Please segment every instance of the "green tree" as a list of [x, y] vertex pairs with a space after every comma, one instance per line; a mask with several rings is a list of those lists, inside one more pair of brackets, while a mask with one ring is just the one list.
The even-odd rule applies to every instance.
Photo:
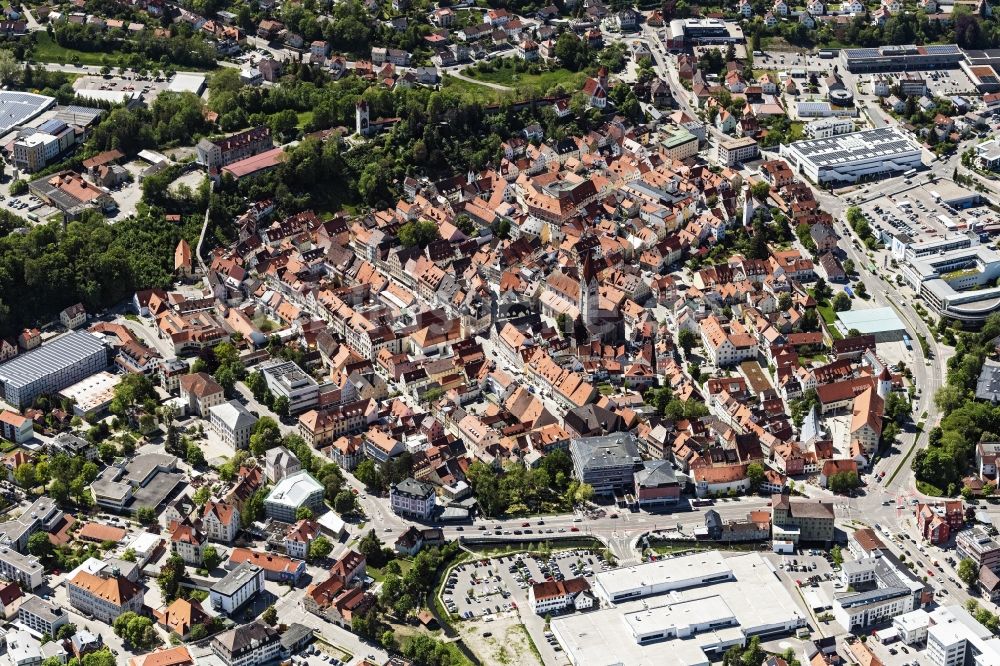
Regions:
[[203, 485], [194, 492], [192, 499], [194, 504], [199, 507], [204, 506], [211, 497], [211, 487], [207, 485]]
[[156, 400], [157, 396], [151, 380], [145, 375], [137, 373], [127, 373], [115, 388], [109, 410], [116, 415], [123, 416], [138, 405], [142, 405], [147, 400]]
[[264, 515], [264, 501], [268, 493], [269, 488], [261, 488], [256, 491], [245, 504], [244, 509], [241, 515], [241, 521], [244, 527], [246, 527], [259, 520], [263, 519]]
[[334, 499], [333, 508], [338, 514], [347, 515], [354, 513], [357, 507], [356, 496], [349, 490], [345, 489], [338, 492]]
[[845, 471], [832, 474], [827, 480], [828, 488], [834, 493], [839, 494], [847, 492], [856, 488], [860, 487], [861, 483], [856, 471]]
[[764, 469], [762, 465], [758, 463], [750, 463], [747, 467], [746, 475], [750, 485], [751, 492], [756, 492], [760, 487], [766, 478]]
[[434, 222], [425, 220], [421, 221], [413, 220], [401, 226], [398, 232], [398, 237], [401, 244], [405, 247], [417, 247], [424, 248], [431, 242], [438, 239], [440, 236], [438, 225]]
[[278, 424], [273, 418], [266, 416], [262, 416], [256, 423], [250, 438], [250, 450], [256, 456], [262, 456], [267, 451], [280, 445], [281, 439], [280, 429]]
[[815, 297], [817, 301], [823, 301], [829, 298], [831, 294], [831, 289], [825, 280], [821, 277], [818, 277], [813, 288]]
[[167, 426], [167, 431], [165, 443], [165, 451], [170, 454], [177, 456], [180, 456], [187, 453], [182, 448], [180, 444], [180, 437], [176, 426], [171, 419]]
[[317, 538], [310, 544], [308, 552], [309, 559], [315, 561], [327, 557], [333, 549], [333, 545], [330, 540], [323, 536]]
[[156, 522], [157, 516], [156, 511], [150, 507], [140, 507], [136, 512], [136, 518], [141, 524], [148, 525]]
[[979, 572], [974, 561], [970, 558], [966, 558], [960, 561], [956, 571], [958, 576], [967, 587], [971, 588], [978, 579], [979, 575]]
[[851, 298], [844, 292], [838, 292], [834, 298], [832, 304], [833, 309], [838, 312], [851, 310], [852, 304]]
[[187, 445], [186, 458], [186, 462], [192, 467], [201, 467], [205, 466], [206, 462], [203, 451], [201, 449], [196, 443], [191, 443]]
[[372, 529], [360, 540], [358, 546], [359, 552], [365, 556], [368, 563], [373, 567], [380, 568], [386, 563], [387, 559], [383, 544], [373, 529]]
[[35, 472], [35, 465], [29, 462], [25, 462], [18, 466], [14, 471], [14, 477], [15, 483], [21, 487], [27, 489], [31, 489], [38, 485], [38, 479]]
[[202, 566], [206, 569], [210, 571], [216, 568], [220, 563], [222, 558], [214, 546], [209, 545], [202, 548]]
[[678, 343], [683, 351], [685, 358], [690, 357], [691, 351], [698, 343], [698, 339], [694, 332], [687, 328], [682, 328], [678, 333]]
[[765, 181], [760, 181], [753, 184], [750, 189], [752, 197], [760, 201], [766, 201], [770, 191], [770, 185]]
[[354, 474], [358, 481], [365, 485], [367, 488], [372, 490], [381, 488], [383, 482], [381, 473], [372, 460], [366, 459], [359, 463], [355, 469]]
[[162, 566], [157, 581], [164, 599], [168, 603], [177, 598], [180, 586], [180, 582], [185, 573], [185, 567], [184, 560], [178, 555], [171, 555]]
[[32, 555], [37, 557], [44, 562], [49, 561], [53, 554], [54, 548], [50, 540], [48, 533], [43, 531], [39, 531], [32, 534], [29, 538], [27, 544], [28, 552]]
[[833, 564], [838, 567], [843, 565], [843, 555], [842, 551], [840, 547], [835, 545], [831, 548], [830, 553]]
[[76, 625], [72, 623], [66, 623], [57, 630], [55, 637], [58, 640], [68, 640], [76, 633], [77, 629]]
[[266, 608], [261, 615], [261, 619], [268, 625], [273, 626], [277, 623], [278, 617], [276, 607], [272, 605]]
[[307, 520], [313, 518], [313, 512], [311, 508], [307, 506], [301, 506], [296, 509], [295, 517], [297, 521], [302, 520]]
[[147, 650], [159, 644], [159, 639], [151, 620], [132, 611], [128, 611], [116, 617], [112, 625], [115, 633], [134, 648], [141, 650]]
[[287, 417], [289, 414], [289, 400], [284, 394], [273, 399], [272, 407], [273, 411], [281, 417]]

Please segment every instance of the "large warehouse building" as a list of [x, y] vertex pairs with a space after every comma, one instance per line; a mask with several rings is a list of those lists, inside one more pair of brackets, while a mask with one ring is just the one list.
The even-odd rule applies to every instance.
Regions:
[[37, 396], [48, 393], [55, 393], [106, 368], [109, 363], [109, 348], [99, 337], [84, 331], [74, 331], [43, 345], [0, 366], [0, 392], [5, 402], [18, 409], [30, 405]]
[[953, 67], [958, 67], [965, 57], [958, 45], [940, 45], [920, 46], [912, 45], [889, 45], [872, 48], [854, 48], [841, 50], [841, 62], [846, 69], [853, 73], [916, 70]]
[[862, 335], [873, 335], [877, 342], [886, 342], [899, 341], [906, 332], [905, 326], [892, 307], [881, 307], [839, 312], [837, 314], [837, 328], [845, 335], [852, 330], [856, 330]]
[[595, 590], [611, 607], [587, 613], [579, 613], [551, 620], [551, 629], [574, 666], [601, 664], [708, 666], [733, 645], [745, 645], [751, 637], [789, 634], [806, 625], [806, 613], [782, 584], [771, 565], [757, 552], [727, 558], [716, 550], [599, 573], [595, 580]]
[[792, 166], [793, 170], [817, 184], [834, 183], [851, 183], [899, 174], [922, 166], [921, 147], [909, 134], [894, 125], [827, 138], [799, 141], [781, 146], [781, 155]]

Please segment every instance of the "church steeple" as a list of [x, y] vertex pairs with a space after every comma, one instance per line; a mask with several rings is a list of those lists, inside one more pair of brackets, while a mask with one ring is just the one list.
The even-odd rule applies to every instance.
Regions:
[[592, 259], [590, 251], [584, 257], [580, 275], [580, 292], [578, 305], [583, 324], [592, 324], [596, 322], [599, 309], [599, 286], [597, 270]]

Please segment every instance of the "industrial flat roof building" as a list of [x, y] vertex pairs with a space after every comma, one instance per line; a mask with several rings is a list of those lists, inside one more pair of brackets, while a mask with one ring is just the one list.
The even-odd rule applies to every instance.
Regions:
[[731, 568], [719, 551], [710, 551], [682, 557], [671, 558], [629, 567], [622, 567], [597, 574], [594, 584], [594, 592], [608, 603], [616, 603], [731, 579], [733, 575]]
[[0, 92], [0, 135], [4, 135], [12, 129], [26, 123], [54, 105], [56, 101], [55, 98], [31, 93], [4, 90]]
[[[806, 614], [777, 577], [773, 566], [756, 552], [725, 558], [717, 551], [657, 561], [663, 567], [637, 566], [625, 570], [632, 573], [618, 578], [622, 588], [657, 590], [652, 597], [639, 594], [605, 609], [562, 617], [551, 620], [551, 628], [572, 663], [577, 666], [600, 664], [707, 666], [733, 645], [745, 645], [750, 637], [786, 634], [806, 625]], [[678, 578], [673, 565], [691, 573]], [[698, 569], [706, 564], [710, 569], [699, 573]], [[609, 572], [598, 574], [598, 581]]]
[[837, 312], [837, 318], [838, 322], [837, 327], [845, 334], [853, 329], [859, 331], [861, 335], [874, 335], [877, 342], [899, 341], [906, 331], [905, 326], [892, 307], [883, 307]]
[[919, 46], [912, 45], [887, 45], [878, 47], [842, 49], [840, 55], [843, 66], [851, 73], [930, 69], [940, 67], [958, 67], [966, 56], [956, 44]]
[[978, 324], [1000, 308], [1000, 287], [992, 286], [1000, 275], [1000, 253], [984, 245], [974, 245], [970, 247], [952, 249], [910, 260], [902, 268], [902, 275], [927, 303], [934, 312], [942, 317]]
[[826, 138], [805, 140], [781, 145], [781, 156], [786, 159], [793, 170], [817, 184], [832, 182], [854, 183], [864, 179], [879, 178], [901, 173], [922, 166], [922, 151], [918, 143], [907, 133], [894, 125]]
[[43, 345], [0, 366], [0, 390], [5, 401], [16, 408], [20, 409], [30, 404], [39, 395], [46, 393], [55, 393], [81, 380], [106, 368], [109, 361], [109, 348], [101, 338], [84, 331], [74, 331]]

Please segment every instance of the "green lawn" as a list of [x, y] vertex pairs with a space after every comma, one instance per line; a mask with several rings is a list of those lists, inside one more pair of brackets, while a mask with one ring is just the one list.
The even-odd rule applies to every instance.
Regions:
[[513, 94], [453, 77], [446, 74], [443, 81], [442, 87], [447, 91], [461, 96], [471, 101], [475, 101], [484, 104], [489, 104], [498, 103], [509, 97], [512, 98]]
[[64, 64], [72, 64], [74, 56], [78, 57], [80, 64], [102, 66], [105, 55], [114, 60], [121, 55], [121, 51], [101, 52], [88, 52], [71, 49], [60, 46], [47, 32], [40, 31], [35, 33], [36, 42], [32, 52], [32, 59], [41, 62], [50, 62]]
[[529, 86], [539, 89], [543, 94], [552, 88], [560, 84], [568, 90], [572, 91], [581, 89], [587, 77], [584, 72], [572, 72], [563, 68], [559, 68], [534, 74], [527, 72], [516, 73], [512, 65], [505, 63], [493, 71], [487, 72], [481, 72], [473, 68], [465, 69], [465, 75], [474, 79], [507, 86], [514, 88], [523, 88]]
[[942, 497], [945, 495], [945, 491], [927, 482], [921, 481], [916, 481], [917, 490], [921, 493], [929, 496]]
[[311, 109], [307, 111], [300, 112], [297, 114], [298, 120], [297, 125], [299, 128], [303, 128], [312, 121], [314, 113]]
[[[371, 577], [377, 581], [383, 581], [386, 575], [384, 568], [381, 569], [369, 566], [365, 569]], [[398, 563], [401, 571], [400, 576], [405, 575], [408, 570], [412, 568], [413, 564], [412, 560], [403, 558], [398, 558], [391, 561]]]
[[804, 127], [805, 123], [801, 121], [793, 121], [790, 123], [789, 136], [789, 141], [796, 141], [804, 137]]

